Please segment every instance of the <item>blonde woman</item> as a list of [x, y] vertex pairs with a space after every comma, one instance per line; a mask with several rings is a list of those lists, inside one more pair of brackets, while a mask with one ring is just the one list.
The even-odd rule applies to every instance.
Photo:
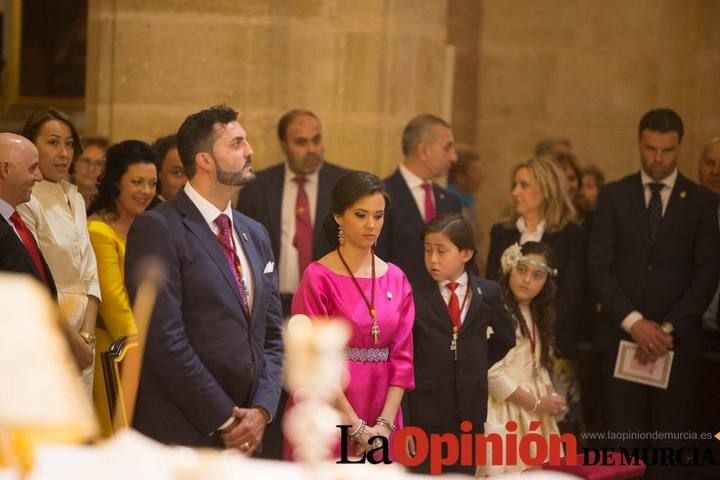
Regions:
[[576, 355], [576, 345], [579, 325], [581, 320], [585, 273], [585, 251], [586, 237], [583, 228], [576, 223], [576, 212], [568, 193], [565, 176], [551, 155], [543, 155], [531, 159], [515, 167], [512, 173], [512, 186], [513, 212], [509, 220], [492, 226], [487, 266], [487, 278], [497, 281], [501, 275], [500, 260], [502, 253], [511, 245], [517, 243], [521, 245], [529, 241], [544, 242], [555, 252], [555, 261], [559, 275], [555, 280], [558, 290], [555, 302], [556, 313], [554, 357], [559, 360], [551, 373], [558, 392], [565, 394], [568, 402], [568, 411], [564, 419], [569, 422], [580, 422], [579, 386], [575, 379], [573, 360]]

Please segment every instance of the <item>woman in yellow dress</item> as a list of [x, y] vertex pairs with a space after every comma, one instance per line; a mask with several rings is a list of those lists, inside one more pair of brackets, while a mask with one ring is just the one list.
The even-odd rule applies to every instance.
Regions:
[[[127, 140], [109, 147], [106, 154], [106, 170], [100, 181], [97, 197], [89, 209], [88, 229], [97, 260], [100, 285], [103, 301], [100, 307], [96, 330], [98, 355], [107, 349], [115, 339], [137, 333], [124, 280], [124, 266], [127, 235], [134, 218], [145, 210], [155, 195], [157, 186], [157, 174], [154, 150], [146, 143], [136, 140]], [[95, 373], [94, 400], [104, 435], [112, 432], [101, 365], [97, 357]]]

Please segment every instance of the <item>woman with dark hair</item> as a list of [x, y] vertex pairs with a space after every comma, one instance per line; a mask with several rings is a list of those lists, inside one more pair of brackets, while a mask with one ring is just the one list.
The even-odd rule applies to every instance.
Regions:
[[[311, 317], [337, 317], [345, 319], [350, 325], [352, 333], [347, 347], [347, 367], [350, 379], [344, 391], [339, 391], [336, 403], [344, 424], [351, 425], [350, 440], [359, 453], [370, 448], [369, 439], [379, 435], [391, 439], [395, 429], [402, 426], [400, 404], [405, 391], [414, 387], [412, 330], [415, 312], [411, 288], [403, 272], [397, 267], [378, 258], [374, 253], [374, 245], [382, 228], [385, 214], [389, 208], [389, 197], [380, 180], [374, 175], [364, 172], [351, 172], [340, 178], [332, 189], [330, 211], [324, 223], [326, 235], [335, 250], [307, 266], [292, 302], [292, 314], [305, 314]], [[284, 458], [294, 458], [287, 441], [284, 446]], [[340, 439], [338, 435], [335, 456], [340, 457]], [[292, 408], [292, 396], [287, 407]]]
[[31, 200], [17, 208], [24, 222], [33, 233], [48, 264], [57, 287], [59, 303], [64, 306], [64, 311], [67, 321], [77, 334], [73, 339], [83, 359], [81, 378], [90, 399], [92, 389], [95, 337], [94, 332], [98, 306], [101, 297], [95, 257], [88, 235], [85, 203], [76, 186], [66, 181], [70, 165], [82, 152], [79, 136], [73, 124], [63, 112], [53, 108], [43, 108], [31, 113], [21, 133], [36, 145], [39, 153], [39, 162], [43, 180], [34, 186]]
[[[157, 182], [157, 172], [155, 164], [155, 152], [148, 144], [137, 140], [127, 140], [110, 147], [106, 153], [106, 169], [100, 180], [97, 196], [89, 211], [88, 228], [90, 239], [96, 255], [100, 285], [103, 301], [99, 309], [99, 316], [96, 331], [98, 354], [108, 349], [112, 341], [122, 336], [128, 336], [137, 332], [124, 281], [125, 250], [128, 232], [135, 217], [145, 210], [155, 195]], [[104, 433], [111, 433], [111, 420], [108, 415], [107, 402], [102, 373], [98, 365], [95, 376], [94, 399]]]
[[88, 227], [91, 241], [97, 257], [99, 278], [103, 300], [99, 310], [105, 332], [112, 339], [136, 333], [136, 329], [128, 301], [128, 297], [124, 285], [124, 268], [125, 246], [128, 232], [135, 217], [145, 210], [155, 194], [157, 182], [157, 173], [155, 163], [155, 152], [148, 144], [137, 140], [127, 140], [110, 147], [107, 151], [106, 171], [100, 178], [98, 193], [89, 210]]
[[[552, 350], [555, 318], [554, 299], [557, 290], [553, 279], [558, 274], [550, 247], [540, 242], [528, 241], [521, 248], [517, 243], [507, 248], [501, 257], [502, 273], [500, 280], [503, 300], [514, 325], [516, 336], [516, 344], [503, 359], [491, 367], [488, 373], [488, 383], [489, 391], [486, 433], [504, 433], [507, 422], [514, 421], [517, 425], [516, 433], [519, 437], [531, 431], [541, 434], [549, 442], [549, 434], [558, 433], [558, 427], [554, 417], [564, 412], [568, 408], [564, 397], [556, 393], [548, 372], [552, 365]], [[478, 467], [478, 473], [485, 475], [525, 469], [521, 461], [516, 465]], [[530, 429], [531, 422], [539, 422], [539, 428]]]

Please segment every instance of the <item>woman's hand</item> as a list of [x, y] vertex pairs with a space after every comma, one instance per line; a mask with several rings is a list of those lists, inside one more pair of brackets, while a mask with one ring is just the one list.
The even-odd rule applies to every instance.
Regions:
[[70, 347], [77, 364], [80, 371], [84, 370], [92, 364], [94, 359], [94, 350], [79, 333], [74, 333], [69, 336], [70, 343]]
[[366, 426], [362, 434], [358, 437], [355, 440], [358, 445], [357, 451], [357, 455], [361, 455], [366, 452], [378, 446], [378, 444], [371, 444], [370, 439], [377, 436], [385, 436], [382, 432], [375, 427]]
[[564, 412], [567, 408], [566, 399], [562, 396], [555, 393], [540, 398], [540, 402], [537, 408], [537, 413], [544, 415], [550, 415], [555, 416]]

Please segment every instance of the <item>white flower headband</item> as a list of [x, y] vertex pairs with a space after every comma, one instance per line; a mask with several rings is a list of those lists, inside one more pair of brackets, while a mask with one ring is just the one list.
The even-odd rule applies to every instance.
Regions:
[[516, 267], [518, 263], [527, 263], [542, 269], [546, 271], [550, 275], [554, 277], [558, 274], [557, 269], [550, 268], [547, 264], [523, 255], [520, 245], [516, 243], [507, 248], [502, 255], [501, 260], [501, 266], [503, 273], [507, 273]]

